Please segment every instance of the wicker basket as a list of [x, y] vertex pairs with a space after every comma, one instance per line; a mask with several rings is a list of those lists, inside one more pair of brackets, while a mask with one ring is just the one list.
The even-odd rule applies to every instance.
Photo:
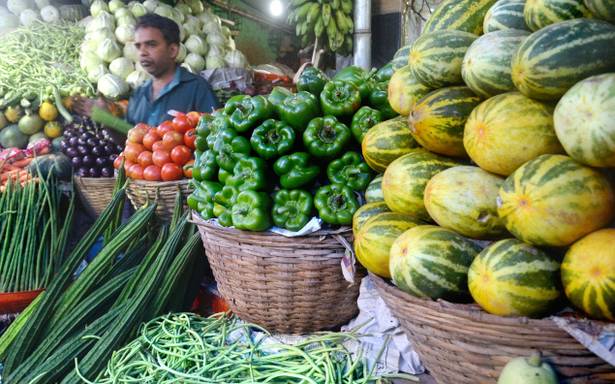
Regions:
[[74, 176], [74, 183], [81, 201], [88, 213], [94, 216], [98, 216], [106, 208], [113, 196], [113, 191], [115, 183], [115, 178], [111, 177], [94, 178], [88, 177], [82, 177]]
[[206, 222], [194, 215], [195, 221], [198, 225], [208, 259], [220, 292], [228, 302], [233, 312], [246, 321], [261, 325], [273, 333], [300, 334], [330, 329], [346, 322], [358, 313], [357, 300], [359, 290], [359, 281], [364, 272], [360, 271], [355, 284], [348, 283], [343, 277], [340, 262], [345, 253], [342, 237], [348, 242], [352, 241], [352, 231], [334, 232], [320, 231], [307, 236], [290, 238], [268, 232], [254, 233], [225, 228], [213, 223]]
[[455, 304], [443, 301], [432, 301], [420, 299], [405, 293], [381, 278], [370, 273], [370, 278], [374, 281], [379, 293], [396, 318], [413, 344], [426, 367], [439, 384], [495, 384], [503, 367], [511, 358], [530, 355], [533, 350], [541, 351], [545, 359], [555, 368], [563, 383], [580, 383], [603, 384], [615, 382], [615, 368], [592, 353], [548, 319], [539, 320], [517, 317], [507, 318], [488, 314], [473, 304]]
[[178, 189], [182, 191], [184, 205], [187, 209], [186, 200], [187, 196], [191, 194], [193, 190], [190, 184], [190, 180], [186, 179], [177, 181], [161, 182], [154, 182], [142, 180], [135, 180], [129, 179], [128, 186], [126, 192], [129, 199], [135, 208], [145, 205], [147, 201], [157, 201], [156, 215], [164, 221], [169, 221], [172, 216], [174, 208], [176, 196]]

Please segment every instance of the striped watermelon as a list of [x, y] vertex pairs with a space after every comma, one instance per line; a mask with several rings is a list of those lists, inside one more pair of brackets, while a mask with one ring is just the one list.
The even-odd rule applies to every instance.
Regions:
[[615, 70], [615, 25], [599, 20], [581, 19], [575, 19], [554, 24], [538, 31], [529, 36], [521, 45], [514, 55], [512, 62], [512, 76], [514, 85], [524, 94], [529, 97], [542, 100], [557, 100], [570, 88], [578, 82], [590, 76]]
[[484, 102], [472, 112], [466, 124], [464, 134], [464, 145], [471, 159], [483, 169], [487, 171], [505, 176], [509, 175], [524, 163], [542, 154], [549, 153], [563, 153], [563, 149], [557, 139], [553, 126], [553, 108], [548, 104], [528, 98], [517, 92], [512, 92], [493, 97]]
[[412, 73], [411, 67], [407, 65], [394, 73], [389, 82], [388, 89], [388, 101], [394, 111], [403, 116], [407, 116], [416, 102], [421, 98], [431, 91], [431, 88], [425, 86], [418, 81]]
[[360, 263], [369, 271], [375, 274], [383, 277], [390, 278], [389, 265], [389, 254], [391, 246], [397, 237], [407, 230], [415, 226], [422, 224], [419, 220], [412, 216], [398, 213], [385, 212], [376, 215], [371, 218], [364, 224], [356, 235], [354, 241], [355, 254]]
[[367, 220], [380, 213], [386, 212], [390, 212], [389, 208], [384, 201], [375, 202], [366, 204], [362, 206], [354, 213], [352, 223], [352, 229], [355, 236]]
[[406, 45], [397, 50], [391, 62], [393, 64], [393, 68], [397, 71], [399, 69], [408, 65], [408, 61], [410, 49], [411, 49], [411, 45]]
[[580, 162], [595, 167], [615, 167], [615, 73], [591, 77], [578, 83], [565, 94], [556, 107], [554, 115], [554, 123], [556, 133], [565, 150], [571, 157]]
[[433, 89], [442, 87], [448, 85], [462, 84], [461, 69], [463, 59], [466, 52], [472, 43], [476, 40], [478, 36], [467, 32], [457, 31], [438, 31], [421, 35], [415, 42], [410, 52], [409, 63], [412, 72], [416, 79], [424, 85]]
[[384, 201], [384, 197], [382, 191], [382, 187], [381, 189], [383, 175], [379, 175], [372, 180], [368, 186], [365, 192], [365, 196], [366, 202], [370, 203], [380, 201]]
[[481, 102], [481, 98], [476, 95], [469, 87], [456, 86], [437, 90], [427, 95], [417, 103], [409, 117], [409, 126], [413, 136], [420, 145], [433, 152], [447, 156], [460, 157], [467, 157], [463, 144], [463, 134], [466, 121], [473, 109]]
[[615, 321], [615, 229], [610, 228], [597, 231], [586, 236], [572, 245], [565, 256], [561, 268], [561, 276], [566, 295], [573, 304], [594, 318]]
[[468, 272], [468, 283], [470, 292], [475, 301], [486, 311], [492, 314], [503, 316], [518, 316], [541, 317], [550, 313], [560, 304], [561, 294], [559, 287], [560, 280], [559, 273], [559, 263], [542, 251], [516, 239], [506, 239], [494, 243], [480, 253], [474, 260]]
[[421, 219], [430, 220], [429, 214], [428, 214], [424, 204], [424, 192], [427, 182], [436, 174], [446, 169], [460, 164], [454, 160], [431, 153], [423, 149], [414, 149], [409, 153], [392, 162], [386, 170], [382, 182], [382, 187], [385, 201], [392, 211], [413, 215]]
[[584, 2], [587, 7], [595, 17], [601, 19], [615, 23], [615, 0], [584, 0]]
[[529, 35], [529, 32], [518, 30], [510, 29], [491, 33], [480, 37], [472, 44], [466, 53], [462, 66], [462, 77], [466, 85], [481, 97], [488, 98], [503, 93], [516, 90], [512, 80], [511, 65], [513, 55], [515, 51]]
[[516, 29], [529, 31], [529, 29], [525, 23], [524, 15], [523, 13], [525, 4], [525, 0], [498, 0], [489, 10], [485, 16], [483, 27], [485, 33], [491, 33], [500, 30]]
[[362, 142], [362, 154], [367, 164], [373, 169], [378, 172], [384, 172], [389, 164], [399, 157], [409, 152], [418, 145], [412, 136], [409, 128], [406, 119], [402, 117], [398, 117], [378, 124], [373, 127], [366, 133]]
[[474, 259], [481, 252], [481, 247], [475, 243], [450, 230], [435, 226], [427, 225], [421, 225], [408, 230], [395, 240], [390, 251], [390, 273], [394, 284], [402, 290], [415, 296], [423, 298], [440, 299], [456, 302], [466, 302], [470, 300], [467, 282], [468, 270]]
[[470, 238], [485, 239], [500, 237], [506, 233], [505, 227], [497, 212], [497, 205], [496, 201], [499, 189], [504, 179], [472, 166], [457, 166], [443, 171], [431, 178], [426, 187], [424, 197], [424, 204], [431, 218], [441, 226], [455, 231]]
[[478, 35], [482, 33], [484, 16], [495, 2], [495, 0], [443, 0], [440, 4], [434, 11], [424, 26], [424, 33], [426, 33], [443, 30], [457, 30], [469, 32]]
[[524, 9], [524, 18], [527, 26], [533, 31], [537, 31], [549, 25], [563, 21], [585, 17], [588, 18], [592, 15], [583, 3], [583, 0], [527, 0]]
[[568, 246], [581, 237], [606, 225], [612, 220], [615, 214], [615, 199], [613, 190], [606, 177], [594, 169], [583, 166], [565, 155], [543, 155], [525, 164], [506, 179], [499, 192], [498, 199], [498, 212], [508, 230], [516, 237], [528, 243], [540, 246]]

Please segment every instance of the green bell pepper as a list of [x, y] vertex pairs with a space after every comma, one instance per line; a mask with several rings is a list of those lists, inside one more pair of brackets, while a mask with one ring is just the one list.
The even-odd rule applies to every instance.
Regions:
[[314, 199], [314, 204], [318, 211], [320, 218], [325, 222], [330, 224], [347, 225], [351, 225], [353, 215], [359, 207], [359, 204], [353, 190], [346, 186], [339, 184], [331, 184], [319, 188], [316, 193]]
[[232, 207], [232, 222], [236, 229], [254, 231], [264, 231], [272, 226], [271, 211], [271, 199], [267, 193], [250, 190], [239, 192], [235, 203]]
[[248, 131], [263, 121], [273, 116], [273, 107], [265, 97], [260, 95], [252, 97], [244, 95], [238, 95], [230, 99], [225, 106], [225, 112], [230, 118], [231, 123], [237, 132], [243, 133]]
[[394, 67], [392, 62], [389, 62], [378, 70], [374, 75], [373, 78], [376, 82], [388, 82], [391, 78], [395, 71]]
[[311, 120], [316, 117], [320, 116], [319, 100], [312, 94], [308, 92], [301, 91], [285, 99], [277, 108], [280, 118], [299, 132], [303, 132]]
[[305, 91], [310, 93], [317, 97], [319, 97], [325, 85], [329, 80], [327, 76], [320, 69], [311, 66], [304, 69], [297, 82], [297, 91]]
[[215, 194], [222, 189], [222, 185], [220, 183], [209, 181], [200, 182], [193, 179], [191, 182], [194, 188], [194, 190], [192, 194], [188, 196], [187, 201], [188, 206], [199, 213], [203, 219], [210, 219], [214, 217], [213, 208], [214, 207], [213, 198]]
[[249, 190], [264, 190], [268, 187], [267, 178], [266, 165], [263, 159], [256, 157], [243, 157], [238, 160], [234, 167], [233, 174], [226, 179], [226, 185], [232, 186], [236, 188], [240, 191]]
[[313, 208], [313, 198], [309, 192], [302, 190], [290, 190], [282, 189], [275, 194], [272, 212], [273, 221], [275, 225], [292, 231], [298, 231], [304, 227], [311, 219]]
[[296, 138], [295, 132], [293, 128], [285, 122], [272, 119], [268, 119], [255, 129], [252, 134], [250, 141], [252, 147], [259, 156], [266, 160], [278, 157], [291, 151], [295, 144]]
[[197, 136], [204, 138], [206, 138], [211, 132], [211, 123], [217, 118], [213, 115], [209, 114], [203, 114], [200, 118], [198, 123], [196, 129]]
[[361, 144], [364, 136], [370, 128], [383, 121], [382, 113], [375, 109], [371, 108], [367, 106], [363, 106], [357, 111], [353, 117], [351, 125], [351, 129], [352, 133], [359, 144]]
[[233, 170], [238, 159], [244, 157], [249, 156], [251, 149], [250, 143], [248, 139], [239, 135], [234, 129], [231, 128], [216, 132], [216, 139], [213, 146], [213, 150], [217, 159], [218, 165], [229, 172]]
[[232, 174], [233, 173], [229, 172], [222, 168], [220, 168], [218, 172], [218, 179], [221, 183], [225, 184], [227, 180]]
[[288, 189], [293, 189], [305, 186], [314, 181], [318, 176], [320, 172], [320, 168], [314, 165], [310, 165], [310, 154], [303, 152], [297, 152], [290, 155], [282, 156], [274, 163], [273, 168], [274, 172], [280, 177], [280, 183], [283, 188]]
[[316, 118], [311, 121], [303, 135], [303, 140], [308, 152], [318, 158], [333, 158], [339, 155], [344, 149], [351, 139], [352, 134], [349, 128], [344, 124], [340, 122], [333, 116], [326, 116], [323, 118]]
[[199, 181], [203, 181], [208, 180], [212, 181], [217, 179], [218, 171], [219, 168], [217, 162], [215, 153], [210, 150], [201, 153], [195, 152], [195, 163], [193, 167], [193, 178]]
[[358, 88], [361, 96], [361, 99], [366, 100], [369, 96], [370, 93], [373, 86], [373, 81], [372, 77], [376, 71], [375, 69], [369, 72], [357, 66], [350, 66], [343, 69], [336, 74], [333, 78], [334, 81], [342, 81], [347, 82], [352, 84]]
[[347, 151], [342, 157], [331, 162], [327, 168], [327, 175], [331, 183], [344, 185], [356, 191], [364, 191], [369, 184], [372, 178], [372, 172], [370, 167], [362, 159], [359, 153], [352, 151]]
[[320, 96], [321, 105], [324, 115], [331, 115], [337, 117], [351, 117], [357, 109], [361, 106], [361, 97], [358, 88], [351, 83], [342, 81], [332, 81], [326, 84]]
[[382, 114], [382, 118], [386, 120], [390, 119], [398, 115], [392, 108], [388, 100], [388, 82], [382, 82], [376, 84], [371, 92], [369, 96], [369, 105], [373, 108], [379, 110]]
[[218, 219], [219, 224], [225, 227], [229, 227], [233, 225], [232, 220], [232, 208], [236, 201], [239, 191], [235, 187], [229, 186], [225, 186], [215, 194], [213, 199], [214, 201], [213, 213]]
[[285, 99], [293, 94], [289, 89], [284, 87], [277, 86], [272, 88], [272, 92], [268, 95], [267, 99], [269, 102], [274, 108], [281, 104]]

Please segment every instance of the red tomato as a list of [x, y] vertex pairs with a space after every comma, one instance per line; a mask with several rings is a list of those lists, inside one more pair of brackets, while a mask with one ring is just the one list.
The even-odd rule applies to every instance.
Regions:
[[194, 126], [191, 126], [190, 122], [186, 116], [178, 115], [173, 119], [172, 123], [174, 127], [174, 130], [182, 134], [183, 134], [193, 127]]
[[161, 177], [163, 181], [169, 181], [180, 180], [183, 175], [182, 168], [178, 165], [174, 163], [167, 163], [162, 166], [161, 171]]
[[192, 155], [192, 153], [189, 148], [183, 145], [178, 145], [171, 150], [170, 156], [172, 161], [177, 164], [181, 166], [185, 164], [191, 159]]
[[161, 150], [164, 151], [168, 151], [168, 150], [166, 146], [162, 141], [163, 140], [160, 140], [153, 143], [151, 151], [153, 152]]
[[165, 133], [170, 131], [174, 130], [174, 126], [172, 122], [170, 121], [164, 121], [164, 122], [160, 124], [157, 128], [157, 132], [160, 137], [163, 137]]
[[194, 159], [191, 159], [182, 167], [184, 176], [187, 178], [192, 178], [193, 167], [194, 163]]
[[126, 159], [136, 164], [138, 155], [144, 150], [144, 147], [140, 144], [128, 142], [124, 150], [124, 155]]
[[149, 150], [150, 150], [154, 149], [152, 148], [153, 144], [161, 139], [156, 130], [151, 130], [145, 134], [142, 140], [144, 147]]
[[144, 169], [143, 174], [145, 180], [152, 181], [160, 181], [161, 179], [161, 168], [155, 165], [149, 165]]
[[153, 156], [152, 152], [146, 150], [140, 153], [137, 159], [139, 164], [144, 168], [148, 166], [153, 164], [152, 156]]
[[171, 162], [171, 158], [169, 152], [161, 150], [158, 150], [153, 152], [152, 158], [153, 164], [162, 167], [163, 165]]
[[142, 166], [138, 164], [133, 164], [130, 168], [130, 178], [142, 180], [143, 178], [143, 171], [144, 171]]
[[123, 152], [116, 157], [116, 158], [113, 163], [113, 167], [116, 169], [119, 169], [121, 165], [124, 158]]
[[202, 114], [202, 113], [194, 111], [190, 111], [186, 116], [191, 126], [191, 127], [195, 128], [197, 125], [199, 121]]
[[162, 139], [162, 141], [164, 144], [167, 150], [170, 150], [176, 146], [179, 145], [183, 144], [184, 140], [183, 138], [183, 134], [173, 131], [172, 131], [165, 133], [165, 134]]
[[141, 144], [143, 141], [144, 136], [146, 135], [149, 129], [148, 125], [142, 124], [137, 124], [134, 128], [130, 129], [127, 134], [127, 138], [128, 142], [136, 143]]
[[197, 137], [195, 129], [190, 129], [184, 134], [183, 141], [186, 146], [193, 150], [195, 149], [195, 141]]

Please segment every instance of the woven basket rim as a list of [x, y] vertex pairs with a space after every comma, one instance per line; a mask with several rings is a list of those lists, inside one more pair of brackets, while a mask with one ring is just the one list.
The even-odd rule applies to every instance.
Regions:
[[[480, 322], [502, 325], [522, 325], [531, 327], [548, 328], [558, 327], [549, 317], [537, 319], [527, 317], [515, 316], [506, 317], [491, 314], [483, 310], [478, 304], [474, 303], [468, 304], [454, 303], [441, 299], [435, 300], [422, 299], [411, 295], [401, 290], [386, 280], [381, 277], [369, 272], [369, 277], [374, 281], [376, 286], [380, 286], [394, 295], [401, 298], [415, 306], [426, 307], [433, 310], [460, 313], [465, 314], [467, 318], [474, 320], [480, 318]], [[600, 324], [610, 324], [608, 323], [586, 318], [589, 323]], [[403, 302], [397, 303], [393, 301], [392, 306], [403, 306]]]
[[190, 183], [190, 179], [186, 179], [171, 181], [154, 181], [140, 180], [128, 178], [129, 183], [132, 184], [146, 186], [164, 188], [162, 187], [173, 186], [182, 185]]
[[220, 225], [209, 222], [202, 218], [198, 212], [191, 210], [192, 222], [193, 224], [213, 230], [220, 231], [227, 233], [232, 233], [239, 236], [244, 235], [270, 237], [276, 237], [292, 241], [293, 239], [309, 237], [316, 237], [347, 234], [353, 230], [350, 226], [343, 226], [338, 229], [333, 230], [329, 229], [321, 229], [317, 231], [300, 236], [288, 237], [270, 231], [256, 232], [246, 231], [235, 229], [237, 228], [224, 227]]
[[73, 178], [79, 180], [98, 181], [107, 181], [114, 180], [115, 182], [115, 177], [85, 177], [74, 175]]

